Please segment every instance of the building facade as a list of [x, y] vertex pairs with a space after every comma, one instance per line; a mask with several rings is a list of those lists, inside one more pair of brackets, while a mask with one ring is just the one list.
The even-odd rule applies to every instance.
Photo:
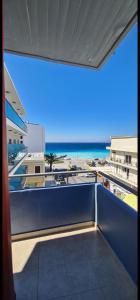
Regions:
[[[23, 166], [26, 168], [26, 173], [29, 174], [45, 173], [45, 169], [44, 154], [43, 152], [36, 152], [32, 153], [28, 153], [23, 162], [22, 165]], [[38, 187], [44, 187], [45, 185], [45, 177], [43, 176], [37, 176], [33, 177], [26, 177], [24, 181], [23, 187], [29, 188]]]
[[43, 152], [44, 154], [45, 148], [45, 131], [43, 127], [41, 125], [37, 124], [29, 123], [30, 122], [26, 123], [27, 128], [28, 132], [28, 135], [24, 136], [24, 143], [27, 145], [29, 153], [30, 152]]
[[5, 89], [6, 99], [5, 103], [6, 117], [7, 141], [8, 167], [8, 171], [11, 171], [15, 165], [15, 162], [17, 162], [18, 162], [18, 159], [15, 161], [15, 158], [19, 155], [21, 159], [26, 155], [27, 151], [26, 145], [24, 144], [23, 139], [27, 134], [27, 128], [26, 124], [24, 120], [25, 115], [25, 111], [21, 102], [18, 95], [11, 78], [6, 67], [6, 65], [4, 69], [5, 83]]
[[123, 136], [119, 137], [111, 137], [111, 146], [106, 148], [110, 150], [110, 158], [108, 162], [111, 168], [110, 169], [110, 173], [118, 179], [119, 179], [126, 184], [134, 188], [137, 188], [137, 170], [138, 166], [137, 161], [137, 137], [129, 136]]
[[[45, 143], [45, 135], [43, 126], [27, 123], [25, 120], [25, 111], [16, 90], [6, 66], [5, 66], [4, 70], [5, 82], [5, 89], [6, 99], [5, 103], [6, 115], [7, 144], [8, 168], [9, 175], [19, 174], [44, 173], [45, 171], [44, 151]], [[40, 177], [22, 178], [15, 178], [9, 180], [9, 188], [13, 190], [17, 188], [29, 187], [36, 186], [45, 186], [45, 177], [39, 176]]]

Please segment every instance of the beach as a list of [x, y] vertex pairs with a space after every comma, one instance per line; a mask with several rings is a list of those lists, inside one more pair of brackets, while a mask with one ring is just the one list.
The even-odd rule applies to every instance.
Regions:
[[[52, 167], [52, 171], [70, 171], [72, 166], [75, 166], [75, 170], [88, 170], [89, 172], [93, 170], [93, 167], [89, 166], [90, 161], [94, 161], [96, 167], [101, 166], [98, 162], [102, 161], [102, 162], [106, 160], [106, 159], [109, 155], [109, 151], [105, 148], [109, 145], [106, 143], [50, 143], [46, 143], [45, 154], [49, 154], [52, 153], [56, 155], [56, 156], [61, 158], [55, 163], [53, 163]], [[86, 178], [86, 174], [81, 174], [79, 173], [78, 175], [73, 177], [69, 178], [69, 183], [91, 182], [93, 182], [95, 178]], [[50, 169], [49, 165], [46, 161], [45, 166], [45, 171], [49, 173]], [[53, 175], [52, 178], [48, 177], [46, 181], [51, 180], [52, 180], [52, 185], [54, 180]], [[65, 159], [60, 157], [63, 156], [66, 155]]]
[[[89, 167], [88, 163], [92, 161], [96, 161], [98, 166], [98, 162], [99, 161], [102, 161], [102, 159], [97, 159], [99, 160], [97, 161], [93, 159], [93, 160], [92, 160], [88, 158], [84, 159], [86, 158], [67, 158], [63, 159], [63, 163], [61, 160], [61, 162], [53, 163], [53, 170], [57, 169], [58, 170], [69, 170], [70, 166], [74, 165], [78, 168], [79, 168], [88, 170], [93, 169]], [[45, 166], [48, 170], [49, 166], [48, 163], [46, 161]]]

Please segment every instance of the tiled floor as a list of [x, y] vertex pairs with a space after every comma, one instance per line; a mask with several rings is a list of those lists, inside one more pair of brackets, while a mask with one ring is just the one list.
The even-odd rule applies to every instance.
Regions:
[[12, 246], [13, 254], [13, 263], [15, 287], [17, 298], [17, 300], [95, 300], [132, 300], [137, 299], [137, 292], [135, 286], [124, 268], [103, 238], [99, 231], [94, 231], [92, 232], [66, 237], [43, 241], [44, 238], [40, 238], [32, 240], [28, 240], [19, 242], [14, 242]]

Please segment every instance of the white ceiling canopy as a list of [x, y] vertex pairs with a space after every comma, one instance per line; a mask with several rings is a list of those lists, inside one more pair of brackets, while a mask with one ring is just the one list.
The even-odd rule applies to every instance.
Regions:
[[121, 40], [131, 28], [136, 21], [137, 15], [137, 0], [4, 0], [4, 45], [5, 51], [9, 51], [13, 53], [32, 56], [57, 62], [94, 68], [98, 69], [114, 51]]
[[13, 82], [7, 69], [5, 65], [4, 66], [4, 70], [5, 86], [5, 92], [6, 98], [8, 101], [12, 106], [14, 108], [18, 115], [25, 116], [25, 111], [22, 104], [20, 99], [18, 95], [15, 87]]

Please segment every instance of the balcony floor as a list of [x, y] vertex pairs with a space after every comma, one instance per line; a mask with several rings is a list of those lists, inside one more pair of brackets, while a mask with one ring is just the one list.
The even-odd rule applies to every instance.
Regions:
[[14, 280], [17, 300], [89, 300], [93, 299], [98, 300], [132, 300], [137, 299], [137, 289], [122, 265], [103, 237], [99, 230], [93, 230], [90, 232], [79, 231], [80, 234], [73, 235], [75, 234], [71, 233], [66, 238], [66, 234], [59, 234], [46, 237], [31, 239], [12, 243]]

